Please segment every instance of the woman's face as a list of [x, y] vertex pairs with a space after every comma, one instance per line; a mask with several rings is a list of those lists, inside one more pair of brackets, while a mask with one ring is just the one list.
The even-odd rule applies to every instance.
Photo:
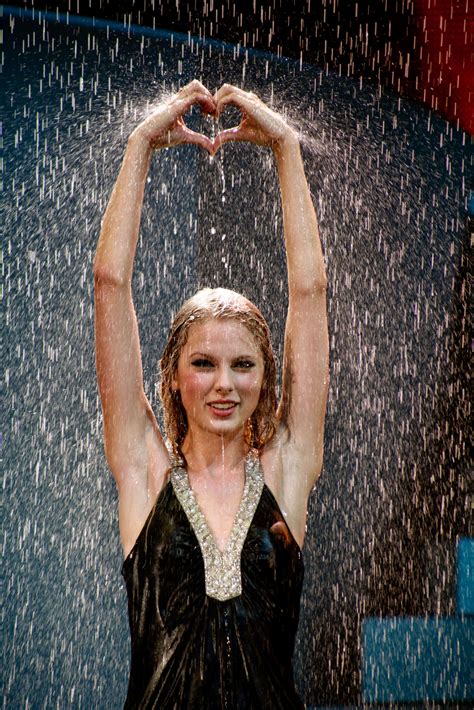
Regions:
[[172, 383], [173, 389], [180, 391], [181, 399], [187, 415], [189, 431], [201, 430], [210, 434], [233, 435], [244, 429], [244, 425], [258, 405], [263, 378], [264, 366], [262, 354], [259, 346], [246, 326], [235, 319], [209, 319], [195, 324], [190, 327], [187, 341], [180, 354], [176, 373]]

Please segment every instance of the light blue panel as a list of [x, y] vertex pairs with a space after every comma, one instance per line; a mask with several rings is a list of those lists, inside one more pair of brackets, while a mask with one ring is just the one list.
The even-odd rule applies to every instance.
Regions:
[[462, 538], [458, 540], [457, 551], [457, 609], [459, 614], [463, 614], [474, 615], [474, 538]]
[[362, 628], [362, 689], [364, 702], [388, 702], [392, 701], [407, 702], [434, 700], [450, 701], [474, 699], [474, 648], [473, 644], [474, 622], [471, 618], [443, 618], [405, 617], [407, 618], [365, 619]]

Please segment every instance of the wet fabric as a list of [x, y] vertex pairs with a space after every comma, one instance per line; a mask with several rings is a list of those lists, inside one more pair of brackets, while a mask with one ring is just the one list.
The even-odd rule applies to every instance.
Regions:
[[222, 602], [207, 595], [203, 554], [192, 526], [169, 480], [162, 491], [122, 569], [127, 588], [131, 644], [131, 669], [125, 709], [196, 710], [242, 709], [247, 710], [292, 710], [304, 707], [295, 690], [291, 663], [298, 621], [303, 572], [302, 554], [285, 522], [276, 500], [264, 484], [241, 551], [241, 594]]

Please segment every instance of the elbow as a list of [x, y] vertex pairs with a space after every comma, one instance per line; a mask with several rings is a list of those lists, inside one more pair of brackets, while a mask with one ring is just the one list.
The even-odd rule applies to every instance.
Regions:
[[327, 279], [325, 274], [324, 274], [316, 278], [309, 279], [306, 281], [301, 281], [290, 288], [290, 295], [296, 296], [300, 298], [314, 299], [317, 298], [325, 298], [327, 290]]
[[328, 283], [327, 278], [325, 272], [316, 279], [312, 285], [312, 290], [315, 295], [321, 295], [325, 296], [327, 291]]
[[326, 272], [324, 265], [314, 278], [312, 283], [313, 291], [317, 293], [321, 293], [325, 294], [327, 290], [328, 285], [328, 281]]
[[127, 279], [121, 274], [112, 270], [108, 267], [94, 265], [94, 285], [96, 290], [102, 286], [108, 287], [113, 286], [123, 288], [129, 286], [129, 280]]

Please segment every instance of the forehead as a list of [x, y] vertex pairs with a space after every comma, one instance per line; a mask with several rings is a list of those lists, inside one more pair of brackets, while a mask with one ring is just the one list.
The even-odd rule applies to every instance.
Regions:
[[208, 319], [202, 322], [197, 322], [190, 327], [186, 344], [183, 349], [189, 352], [194, 351], [210, 353], [236, 355], [247, 354], [252, 354], [256, 355], [260, 353], [260, 346], [248, 328], [236, 319], [223, 318], [221, 319]]

